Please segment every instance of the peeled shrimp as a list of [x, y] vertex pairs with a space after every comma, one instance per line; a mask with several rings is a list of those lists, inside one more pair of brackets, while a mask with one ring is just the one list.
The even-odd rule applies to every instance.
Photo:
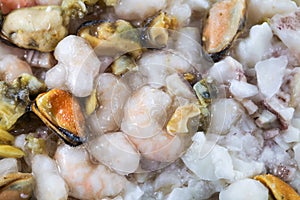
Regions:
[[63, 179], [59, 174], [55, 161], [53, 160], [49, 157], [46, 155], [38, 154], [33, 157], [32, 164], [32, 171], [35, 177], [36, 183], [36, 187], [35, 194], [38, 200], [67, 200], [68, 198], [68, 189], [67, 185]]
[[92, 126], [93, 135], [103, 133], [119, 130], [120, 126], [123, 115], [123, 107], [126, 101], [130, 94], [130, 90], [123, 81], [119, 80], [116, 76], [108, 73], [103, 73], [105, 74], [100, 74], [97, 80], [97, 99], [100, 105], [97, 111], [91, 115], [90, 120], [91, 128]]
[[162, 91], [148, 86], [144, 86], [132, 95], [128, 100], [125, 105], [124, 110], [124, 116], [123, 120], [121, 124], [121, 130], [130, 136], [138, 138], [148, 138], [161, 133], [162, 128], [165, 124], [168, 116], [167, 109], [171, 106], [172, 100], [170, 96], [166, 93]]
[[87, 151], [82, 147], [71, 147], [67, 145], [63, 145], [58, 147], [54, 157], [55, 157], [57, 163], [60, 170], [60, 173], [68, 185], [70, 190], [69, 195], [75, 198], [84, 200], [97, 199], [102, 199], [106, 197], [112, 197], [117, 195], [124, 190], [125, 185], [127, 181], [124, 177], [117, 174], [111, 172], [109, 169], [102, 165], [96, 165], [91, 163], [89, 159], [89, 155]]
[[168, 117], [168, 110], [172, 103], [171, 97], [166, 93], [160, 90], [147, 86], [143, 86], [128, 99], [124, 108], [124, 117], [121, 126], [121, 130], [125, 132], [142, 155], [145, 158], [157, 161], [164, 162], [174, 161], [181, 153], [183, 146], [179, 137], [168, 135], [163, 129], [164, 126]]
[[183, 151], [184, 146], [182, 140], [177, 136], [172, 136], [168, 134], [164, 131], [161, 131], [156, 135], [152, 137], [148, 138], [141, 138], [131, 137], [129, 136], [130, 140], [135, 144], [137, 148], [140, 152], [144, 158], [156, 161], [163, 162], [172, 162], [178, 158], [179, 158], [181, 154]]
[[[98, 75], [101, 64], [100, 60], [98, 59], [90, 45], [82, 38], [74, 35], [71, 35], [66, 37], [61, 41], [58, 44], [55, 49], [54, 54], [55, 58], [58, 60], [58, 64], [48, 71], [47, 70], [45, 82], [49, 88], [57, 87], [61, 89], [65, 89], [67, 87], [75, 96], [82, 97], [89, 96], [92, 92], [93, 88], [94, 78]], [[66, 76], [61, 75], [60, 71], [64, 71]], [[58, 82], [62, 85], [58, 85], [57, 81]]]
[[148, 84], [156, 88], [160, 88], [164, 86], [165, 86], [165, 80], [167, 76], [173, 73], [180, 73], [190, 72], [192, 69], [192, 67], [189, 60], [187, 60], [184, 56], [177, 52], [165, 51], [159, 51], [157, 52], [145, 53], [139, 61], [138, 64], [139, 68], [141, 72], [148, 80]]
[[32, 74], [31, 68], [25, 61], [21, 60], [16, 56], [12, 55], [7, 55], [1, 60], [0, 61], [0, 80], [5, 80], [3, 81], [11, 82], [16, 78], [22, 74], [25, 73]]
[[111, 133], [105, 134], [91, 141], [89, 145], [89, 153], [96, 159], [109, 167], [113, 169], [120, 174], [125, 175], [135, 172], [139, 165], [140, 158], [140, 154], [139, 154], [134, 146], [129, 140], [126, 135], [121, 132]]

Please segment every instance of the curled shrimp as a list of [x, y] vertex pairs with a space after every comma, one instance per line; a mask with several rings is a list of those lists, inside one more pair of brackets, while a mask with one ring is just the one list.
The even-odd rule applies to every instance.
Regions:
[[67, 145], [59, 146], [54, 156], [60, 170], [60, 173], [68, 185], [70, 190], [69, 195], [76, 198], [81, 199], [101, 199], [105, 197], [117, 196], [121, 192], [123, 191], [126, 183], [125, 177], [121, 176], [110, 171], [109, 169], [102, 165], [96, 165], [91, 163], [88, 152], [82, 147], [78, 147], [74, 148]]

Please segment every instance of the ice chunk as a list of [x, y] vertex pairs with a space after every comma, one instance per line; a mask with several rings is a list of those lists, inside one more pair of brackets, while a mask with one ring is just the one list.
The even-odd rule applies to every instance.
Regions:
[[258, 90], [256, 86], [242, 81], [232, 80], [231, 82], [230, 80], [230, 85], [229, 89], [232, 94], [237, 98], [241, 98], [240, 99], [251, 97], [257, 94], [258, 92]]
[[273, 17], [272, 18], [270, 22], [271, 27], [273, 31], [288, 48], [297, 56], [298, 60], [300, 59], [300, 52], [299, 45], [300, 47], [300, 42], [298, 38], [300, 37], [300, 19], [299, 17], [300, 11], [299, 9], [294, 12], [288, 14], [284, 14], [282, 15], [278, 14]]
[[255, 68], [257, 77], [258, 85], [260, 91], [266, 98], [270, 98], [275, 94], [277, 93], [282, 83], [285, 69], [287, 67], [288, 61], [287, 57], [286, 56], [282, 56], [277, 58], [272, 58], [256, 63]]
[[219, 197], [220, 200], [242, 200], [240, 199], [247, 200], [252, 200], [256, 199], [263, 200], [268, 200], [268, 190], [263, 184], [258, 181], [251, 179], [244, 179], [235, 182], [232, 184], [226, 189], [220, 192]]
[[216, 63], [210, 68], [208, 76], [215, 80], [219, 83], [227, 83], [228, 81], [233, 79], [240, 80], [241, 76], [243, 76], [243, 68], [241, 64], [236, 60], [229, 56], [224, 59]]
[[207, 141], [203, 132], [198, 132], [193, 138], [193, 143], [182, 158], [183, 161], [188, 168], [192, 171], [200, 178], [204, 180], [233, 179], [234, 175], [233, 166], [231, 158], [226, 148], [220, 146], [210, 141]]
[[242, 109], [239, 103], [232, 99], [220, 99], [215, 102], [212, 103], [211, 108], [211, 120], [208, 132], [218, 134], [226, 134], [231, 126], [237, 122], [241, 115], [243, 110]]
[[250, 30], [249, 37], [241, 41], [238, 45], [236, 51], [238, 59], [244, 64], [250, 67], [254, 66], [256, 62], [261, 61], [263, 57], [266, 53], [272, 46], [271, 42], [273, 35], [272, 31], [269, 25], [265, 22], [264, 24], [258, 25], [253, 26]]

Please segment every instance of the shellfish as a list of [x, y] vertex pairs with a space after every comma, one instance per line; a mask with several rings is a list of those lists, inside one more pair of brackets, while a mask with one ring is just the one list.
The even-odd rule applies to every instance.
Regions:
[[142, 39], [145, 44], [142, 44], [147, 48], [161, 48], [166, 46], [168, 41], [169, 36], [169, 32], [167, 31], [175, 29], [179, 26], [175, 17], [170, 16], [163, 12], [162, 12], [153, 18], [149, 19], [146, 23], [146, 27], [142, 36]]
[[268, 188], [276, 200], [300, 200], [300, 197], [294, 189], [286, 183], [279, 178], [271, 174], [266, 174], [264, 175], [259, 175], [254, 177], [254, 178], [262, 183]]
[[24, 152], [18, 148], [11, 145], [14, 141], [14, 136], [8, 132], [14, 126], [16, 122], [26, 111], [27, 105], [31, 102], [30, 97], [34, 96], [41, 92], [45, 91], [46, 87], [44, 84], [34, 77], [28, 74], [23, 74], [15, 80], [11, 84], [3, 81], [0, 82], [0, 102], [1, 100], [0, 109], [0, 157], [12, 157], [19, 158], [24, 156]]
[[63, 90], [53, 89], [45, 93], [39, 95], [31, 106], [31, 110], [49, 127], [53, 130], [68, 144], [72, 146], [76, 146], [82, 144], [85, 140], [85, 132], [84, 128], [85, 124], [85, 119], [79, 103], [71, 94]]
[[32, 174], [26, 173], [10, 173], [0, 178], [0, 199], [5, 200], [12, 200], [10, 199], [19, 200], [26, 200], [31, 198], [33, 194], [34, 182], [34, 180]]
[[142, 52], [142, 48], [140, 42], [140, 35], [138, 29], [136, 29], [128, 22], [124, 20], [118, 20], [114, 22], [110, 22], [106, 21], [97, 20], [95, 21], [90, 21], [82, 24], [78, 31], [78, 35], [88, 41], [93, 48], [95, 48], [96, 55], [107, 56], [119, 56], [127, 53], [131, 54], [135, 58], [139, 58]]
[[223, 1], [219, 1], [213, 5], [209, 12], [209, 15], [203, 30], [202, 41], [204, 45], [204, 48], [208, 54], [210, 54], [213, 60], [216, 61], [220, 60], [222, 58], [226, 51], [237, 36], [237, 34], [244, 26], [245, 17], [246, 9], [246, 0], [225, 0]]
[[63, 39], [68, 33], [67, 26], [69, 22], [69, 17], [65, 16], [63, 11], [60, 6], [34, 6], [36, 7], [23, 8], [15, 10], [10, 13], [4, 17], [1, 32], [1, 38], [6, 41], [25, 49], [33, 49], [38, 50], [44, 52], [49, 52], [53, 51], [59, 41]]

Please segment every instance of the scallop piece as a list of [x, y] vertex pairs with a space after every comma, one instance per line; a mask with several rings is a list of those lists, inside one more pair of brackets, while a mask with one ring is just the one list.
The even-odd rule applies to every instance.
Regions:
[[244, 25], [244, 21], [246, 10], [246, 0], [223, 0], [225, 1], [220, 1], [214, 4], [210, 10], [208, 18], [203, 30], [202, 40], [204, 44], [204, 48], [212, 57], [214, 61], [220, 60], [224, 51], [228, 48]]
[[200, 31], [199, 28], [195, 27], [184, 27], [176, 31], [172, 31], [172, 37], [175, 38], [174, 44], [175, 50], [179, 52], [196, 70], [203, 74], [213, 65], [212, 61], [208, 59], [206, 54], [205, 54], [201, 45]]
[[254, 177], [254, 178], [262, 183], [268, 188], [275, 198], [277, 200], [300, 200], [300, 197], [298, 193], [289, 185], [283, 181], [279, 178], [271, 174], [266, 174], [264, 175], [259, 175]]
[[35, 3], [38, 5], [61, 5], [61, 4], [63, 0], [35, 0]]

